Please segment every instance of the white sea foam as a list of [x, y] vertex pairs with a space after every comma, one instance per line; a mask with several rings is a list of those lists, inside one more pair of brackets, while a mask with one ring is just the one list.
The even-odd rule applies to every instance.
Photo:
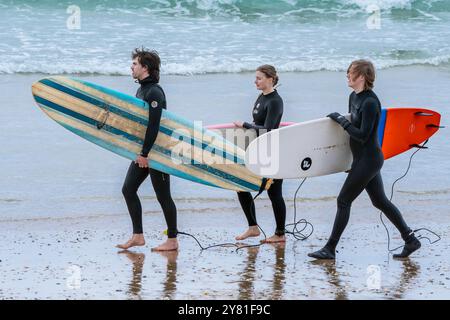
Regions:
[[[0, 74], [29, 73], [58, 74], [91, 74], [114, 75], [130, 75], [128, 60], [121, 63], [113, 63], [106, 66], [100, 64], [96, 62], [59, 63], [39, 63], [22, 61], [10, 63], [6, 62], [0, 62]], [[186, 63], [168, 63], [162, 66], [162, 74], [169, 75], [184, 75], [218, 73], [233, 73], [250, 72], [254, 71], [259, 64], [255, 62], [242, 62], [236, 61], [232, 63], [226, 62], [218, 63], [216, 59], [204, 59]], [[368, 58], [363, 56], [355, 56], [336, 60], [321, 59], [306, 61], [275, 61], [269, 62], [275, 65], [280, 72], [309, 72], [325, 70], [326, 71], [345, 71], [352, 60], [360, 58]], [[403, 60], [376, 58], [372, 60], [378, 69], [383, 69], [401, 66], [426, 65], [433, 66], [446, 66], [450, 65], [450, 55], [420, 59], [407, 59]]]

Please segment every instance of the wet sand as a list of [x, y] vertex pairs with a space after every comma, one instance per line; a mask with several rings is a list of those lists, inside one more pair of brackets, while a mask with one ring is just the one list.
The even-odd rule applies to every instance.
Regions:
[[[0, 245], [0, 299], [450, 299], [450, 264], [447, 257], [449, 229], [445, 222], [450, 218], [448, 212], [432, 222], [419, 210], [407, 216], [414, 226], [425, 226], [440, 234], [445, 239], [431, 246], [424, 239], [422, 248], [407, 261], [392, 260], [387, 253], [385, 231], [379, 223], [378, 213], [363, 202], [356, 206], [349, 225], [340, 244], [336, 262], [315, 262], [306, 255], [323, 245], [330, 230], [335, 201], [331, 200], [319, 203], [300, 202], [301, 216], [314, 224], [315, 232], [307, 241], [295, 241], [290, 235], [285, 245], [264, 245], [260, 247], [242, 249], [236, 252], [233, 247], [213, 248], [202, 252], [193, 238], [179, 235], [180, 252], [160, 253], [150, 252], [152, 247], [163, 241], [164, 222], [162, 214], [145, 213], [144, 226], [147, 242], [145, 246], [126, 251], [117, 250], [114, 245], [127, 239], [131, 225], [127, 216], [104, 216], [92, 218], [26, 220], [1, 222], [2, 238]], [[204, 246], [225, 242], [233, 242], [234, 236], [245, 227], [243, 214], [237, 208], [226, 212], [180, 213], [179, 218], [180, 231], [194, 234]], [[261, 199], [257, 204], [259, 222], [268, 235], [274, 226], [273, 216], [267, 202]], [[392, 246], [401, 245], [401, 241], [391, 227]], [[288, 222], [292, 222], [292, 203], [288, 209]], [[255, 240], [244, 243], [254, 244]]]
[[[252, 249], [214, 248], [202, 252], [193, 238], [180, 235], [180, 253], [161, 254], [150, 252], [151, 248], [164, 240], [165, 223], [149, 183], [142, 189], [146, 246], [120, 253], [114, 246], [127, 240], [131, 231], [131, 225], [120, 190], [129, 162], [100, 149], [67, 132], [49, 119], [35, 106], [30, 93], [30, 84], [43, 75], [0, 75], [0, 118], [2, 154], [0, 164], [0, 299], [450, 299], [450, 263], [448, 258], [450, 225], [449, 144], [450, 130], [441, 130], [429, 143], [430, 148], [416, 156], [409, 176], [397, 186], [394, 201], [412, 228], [427, 227], [441, 235], [442, 241], [430, 246], [424, 238], [422, 248], [407, 261], [395, 261], [387, 254], [387, 237], [378, 215], [365, 193], [353, 204], [350, 222], [339, 245], [336, 263], [314, 263], [306, 255], [325, 244], [333, 223], [337, 195], [345, 177], [341, 174], [307, 180], [300, 193], [297, 218], [305, 218], [315, 226], [314, 234], [306, 241], [295, 241], [290, 235], [285, 246], [266, 245]], [[208, 124], [248, 119], [255, 96], [252, 74], [190, 76], [165, 76], [163, 85], [170, 97], [171, 110], [194, 121], [197, 116]], [[246, 222], [234, 192], [197, 185], [173, 178], [172, 191], [179, 213], [179, 230], [194, 234], [204, 246], [234, 241], [234, 237], [244, 231]], [[381, 69], [376, 89], [387, 106], [427, 106], [441, 112], [443, 125], [448, 125], [450, 71], [424, 67]], [[282, 73], [282, 93], [286, 104], [285, 119], [295, 121], [312, 119], [346, 107], [348, 96], [344, 73], [317, 72], [300, 74]], [[387, 193], [392, 182], [406, 170], [410, 153], [384, 163], [383, 176]], [[270, 203], [265, 192], [256, 202], [258, 221], [269, 236], [275, 224]], [[127, 77], [89, 76], [88, 80], [128, 92], [134, 92], [137, 86]], [[293, 221], [293, 196], [299, 181], [285, 181], [283, 187], [288, 209], [287, 224]], [[402, 241], [391, 226], [392, 248], [401, 245]]]

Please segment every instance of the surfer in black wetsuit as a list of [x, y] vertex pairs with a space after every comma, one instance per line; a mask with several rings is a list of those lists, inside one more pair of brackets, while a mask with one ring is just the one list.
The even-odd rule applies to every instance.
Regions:
[[[257, 68], [255, 82], [257, 89], [263, 92], [257, 99], [254, 105], [253, 112], [253, 123], [242, 122], [238, 121], [234, 122], [235, 126], [250, 129], [255, 129], [258, 135], [268, 131], [279, 127], [283, 111], [283, 101], [274, 87], [278, 81], [278, 77], [275, 67], [268, 65], [263, 65]], [[264, 241], [270, 243], [277, 242], [285, 242], [285, 231], [286, 209], [285, 203], [282, 194], [282, 186], [283, 180], [279, 180], [275, 179], [268, 191], [268, 194], [271, 201], [274, 212], [276, 223], [276, 229], [275, 234]], [[248, 192], [238, 192], [239, 201], [247, 219], [249, 226], [248, 230], [242, 234], [236, 237], [236, 240], [243, 240], [249, 237], [255, 237], [261, 235], [257, 224], [255, 212], [255, 207], [252, 195]]]
[[386, 197], [380, 172], [384, 159], [378, 139], [378, 125], [381, 113], [381, 105], [376, 95], [372, 90], [375, 79], [375, 69], [371, 62], [363, 60], [358, 60], [351, 63], [347, 71], [348, 85], [355, 91], [350, 94], [349, 105], [349, 111], [351, 115], [351, 122], [335, 111], [327, 116], [342, 126], [350, 136], [350, 146], [353, 157], [351, 169], [337, 199], [337, 212], [332, 232], [327, 244], [321, 249], [307, 255], [317, 259], [335, 259], [335, 249], [349, 220], [351, 204], [365, 188], [374, 206], [383, 212], [399, 231], [405, 243], [403, 250], [400, 254], [394, 254], [394, 258], [405, 258], [415, 251], [420, 248], [421, 244], [404, 220], [400, 212], [394, 204]]
[[134, 161], [130, 164], [122, 190], [131, 217], [133, 228], [133, 235], [127, 243], [116, 246], [122, 249], [127, 249], [134, 246], [143, 246], [145, 243], [142, 224], [142, 208], [137, 192], [139, 187], [149, 175], [158, 201], [161, 205], [168, 228], [167, 233], [168, 237], [167, 241], [151, 250], [160, 251], [169, 251], [178, 249], [177, 232], [177, 214], [176, 207], [172, 199], [170, 191], [170, 177], [169, 175], [148, 167], [148, 155], [156, 139], [158, 133], [162, 113], [162, 109], [166, 109], [166, 98], [163, 90], [159, 85], [160, 59], [156, 51], [148, 51], [144, 49], [136, 49], [132, 54], [133, 63], [131, 67], [133, 78], [141, 85], [135, 96], [147, 102], [149, 106], [149, 120], [142, 149]]

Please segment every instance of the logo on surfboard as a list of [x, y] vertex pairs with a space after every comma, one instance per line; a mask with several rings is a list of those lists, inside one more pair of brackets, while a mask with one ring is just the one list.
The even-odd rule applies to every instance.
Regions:
[[304, 159], [303, 159], [301, 163], [301, 167], [303, 171], [305, 171], [309, 169], [310, 169], [310, 168], [312, 164], [312, 159], [308, 157]]

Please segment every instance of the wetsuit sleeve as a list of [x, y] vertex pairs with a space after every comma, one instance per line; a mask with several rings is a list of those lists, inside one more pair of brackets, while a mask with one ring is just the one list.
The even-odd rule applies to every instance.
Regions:
[[269, 130], [274, 129], [280, 124], [278, 122], [282, 115], [283, 111], [283, 105], [282, 101], [272, 100], [267, 107], [267, 114], [265, 120], [264, 125], [258, 125], [251, 123], [244, 122], [243, 127], [247, 129], [254, 129], [258, 130], [263, 129]]
[[361, 125], [359, 129], [350, 123], [345, 129], [349, 134], [352, 138], [362, 143], [367, 142], [374, 128], [376, 120], [379, 115], [378, 104], [376, 100], [372, 98], [367, 98], [361, 107], [362, 108], [361, 113]]
[[155, 141], [159, 131], [160, 122], [162, 113], [162, 106], [164, 99], [163, 93], [155, 88], [153, 88], [145, 95], [144, 100], [149, 104], [149, 118], [144, 141], [141, 153], [142, 156], [147, 157]]

